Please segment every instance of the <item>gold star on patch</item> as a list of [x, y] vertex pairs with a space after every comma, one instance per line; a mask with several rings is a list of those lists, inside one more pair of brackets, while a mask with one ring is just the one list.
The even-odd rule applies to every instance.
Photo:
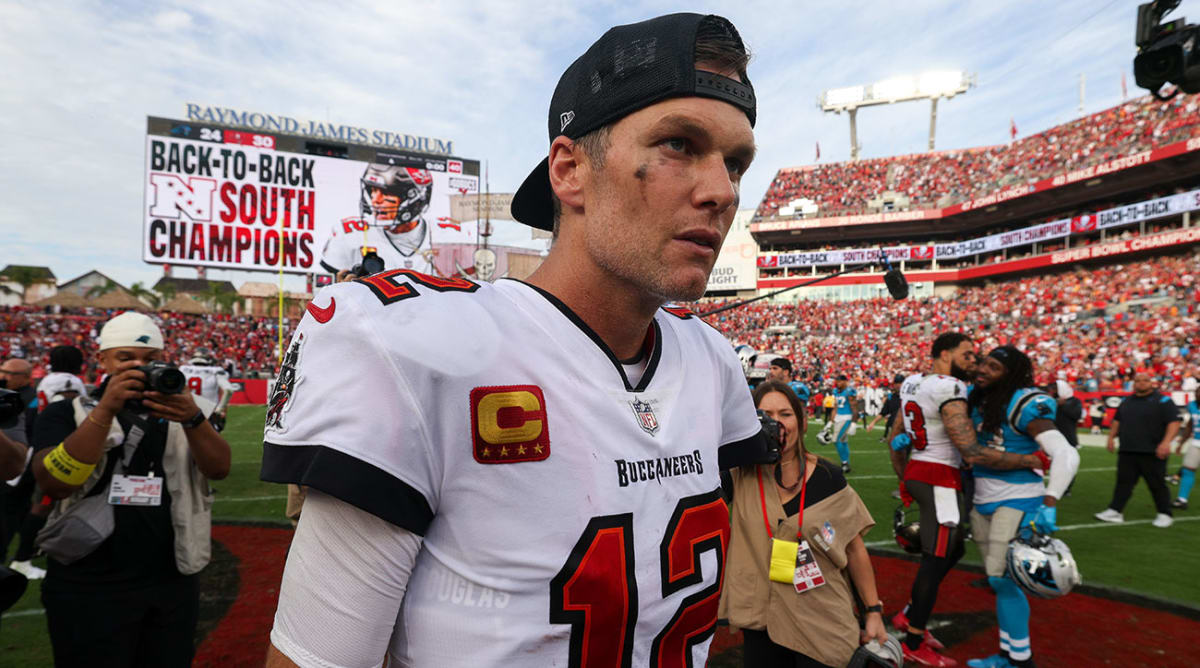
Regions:
[[517, 452], [520, 455], [524, 455], [526, 452], [526, 448], [523, 446], [519, 446]]
[[507, 456], [508, 452], [506, 447], [502, 447], [500, 450], [500, 456]]
[[543, 448], [540, 444], [534, 446], [534, 452], [538, 454], [542, 454]]
[[482, 457], [486, 457], [490, 456], [490, 451], [489, 449], [485, 447], [482, 451]]

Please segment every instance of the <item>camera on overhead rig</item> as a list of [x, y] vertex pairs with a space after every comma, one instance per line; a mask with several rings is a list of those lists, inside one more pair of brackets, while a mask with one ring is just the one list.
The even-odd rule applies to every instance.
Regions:
[[[1180, 0], [1157, 0], [1139, 5], [1136, 38], [1138, 53], [1134, 60], [1134, 74], [1137, 85], [1148, 90], [1159, 100], [1169, 100], [1181, 90], [1189, 94], [1200, 92], [1200, 26], [1187, 23], [1184, 17], [1164, 23], [1163, 17], [1178, 7]], [[1167, 95], [1162, 95], [1161, 90], [1168, 82], [1176, 87]]]

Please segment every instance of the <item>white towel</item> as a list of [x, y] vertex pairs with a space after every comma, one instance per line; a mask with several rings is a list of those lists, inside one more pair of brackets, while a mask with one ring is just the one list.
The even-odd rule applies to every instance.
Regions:
[[933, 492], [936, 514], [939, 524], [951, 527], [958, 526], [960, 519], [959, 506], [957, 496], [957, 490], [949, 487], [933, 486]]

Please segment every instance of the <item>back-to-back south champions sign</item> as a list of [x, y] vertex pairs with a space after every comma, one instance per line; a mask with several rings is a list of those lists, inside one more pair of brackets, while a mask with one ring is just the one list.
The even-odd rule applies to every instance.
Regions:
[[379, 147], [445, 155], [453, 154], [453, 141], [382, 130], [373, 130], [354, 126], [308, 120], [299, 120], [292, 117], [190, 103], [186, 103], [186, 118], [190, 121], [242, 127], [263, 131], [296, 135], [329, 141], [338, 141]]

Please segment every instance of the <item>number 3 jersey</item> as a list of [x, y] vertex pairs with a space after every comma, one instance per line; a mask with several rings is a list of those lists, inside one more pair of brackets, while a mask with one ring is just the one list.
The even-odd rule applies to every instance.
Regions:
[[944, 406], [955, 401], [967, 401], [967, 388], [963, 382], [951, 376], [932, 374], [915, 374], [906, 378], [901, 386], [900, 397], [904, 426], [913, 443], [910, 460], [941, 464], [957, 469], [961, 467], [962, 461], [960, 453], [947, 434], [940, 412]]
[[719, 492], [718, 450], [758, 438], [760, 428], [738, 359], [721, 335], [687, 311], [660, 309], [646, 335], [646, 369], [635, 383], [597, 334], [555, 297], [515, 280], [480, 284], [395, 270], [322, 290], [290, 341], [268, 409], [262, 479], [310, 485], [424, 537], [395, 626], [390, 653], [399, 666], [703, 666], [715, 621], [730, 521]]

